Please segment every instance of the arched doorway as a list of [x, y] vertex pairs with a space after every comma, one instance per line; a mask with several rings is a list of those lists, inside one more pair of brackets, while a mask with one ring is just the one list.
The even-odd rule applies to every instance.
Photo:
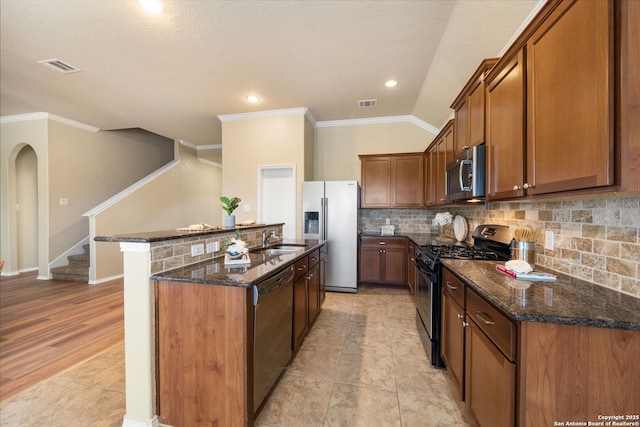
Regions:
[[37, 270], [39, 265], [38, 216], [38, 160], [34, 149], [29, 145], [25, 145], [20, 150], [15, 159], [15, 193], [16, 233], [16, 267], [19, 272]]

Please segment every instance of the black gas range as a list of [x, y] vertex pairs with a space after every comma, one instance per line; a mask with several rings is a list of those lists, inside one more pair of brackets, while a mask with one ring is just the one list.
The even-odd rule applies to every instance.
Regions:
[[510, 259], [511, 234], [507, 226], [497, 225], [479, 225], [472, 234], [474, 244], [470, 245], [462, 243], [451, 245], [429, 245], [421, 246], [415, 258], [415, 263], [418, 270], [417, 279], [416, 302], [418, 316], [417, 320], [420, 332], [426, 332], [421, 335], [425, 349], [433, 365], [439, 367], [445, 366], [440, 354], [441, 314], [441, 258], [506, 261]]

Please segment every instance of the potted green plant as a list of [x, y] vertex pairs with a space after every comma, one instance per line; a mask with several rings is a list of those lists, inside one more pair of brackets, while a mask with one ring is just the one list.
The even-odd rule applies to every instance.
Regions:
[[231, 228], [235, 227], [235, 215], [233, 215], [233, 211], [239, 206], [241, 199], [237, 197], [232, 197], [230, 198], [225, 196], [221, 196], [219, 200], [223, 203], [222, 208], [228, 215], [224, 218], [224, 228]]

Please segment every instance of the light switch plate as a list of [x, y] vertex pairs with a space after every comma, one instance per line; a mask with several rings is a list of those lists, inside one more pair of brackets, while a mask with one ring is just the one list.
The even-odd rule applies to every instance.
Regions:
[[251, 212], [251, 206], [250, 204], [247, 204], [243, 205], [243, 212]]
[[208, 254], [219, 251], [220, 249], [220, 242], [216, 241], [212, 242], [207, 243], [206, 248], [206, 250], [207, 254]]
[[544, 248], [546, 250], [554, 250], [554, 232], [552, 231], [545, 231], [545, 235]]

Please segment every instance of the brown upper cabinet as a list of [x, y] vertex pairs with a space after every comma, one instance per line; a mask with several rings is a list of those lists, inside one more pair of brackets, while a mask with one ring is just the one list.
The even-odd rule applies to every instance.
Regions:
[[426, 205], [429, 206], [439, 205], [447, 203], [446, 198], [446, 164], [454, 159], [454, 139], [455, 135], [454, 126], [455, 120], [450, 120], [444, 127], [425, 151], [427, 166], [425, 189], [427, 189], [426, 196]]
[[486, 142], [485, 135], [485, 78], [488, 73], [498, 61], [498, 58], [484, 59], [471, 78], [464, 87], [451, 106], [455, 111], [455, 138], [453, 150], [453, 157], [463, 152], [466, 148], [478, 145]]
[[615, 168], [616, 163], [615, 118], [615, 43], [615, 3], [607, 1], [566, 0], [549, 2], [487, 76], [487, 199], [501, 199], [527, 195], [543, 194], [616, 185]]
[[361, 208], [419, 208], [424, 207], [424, 153], [410, 153], [375, 155], [360, 155], [361, 165]]

